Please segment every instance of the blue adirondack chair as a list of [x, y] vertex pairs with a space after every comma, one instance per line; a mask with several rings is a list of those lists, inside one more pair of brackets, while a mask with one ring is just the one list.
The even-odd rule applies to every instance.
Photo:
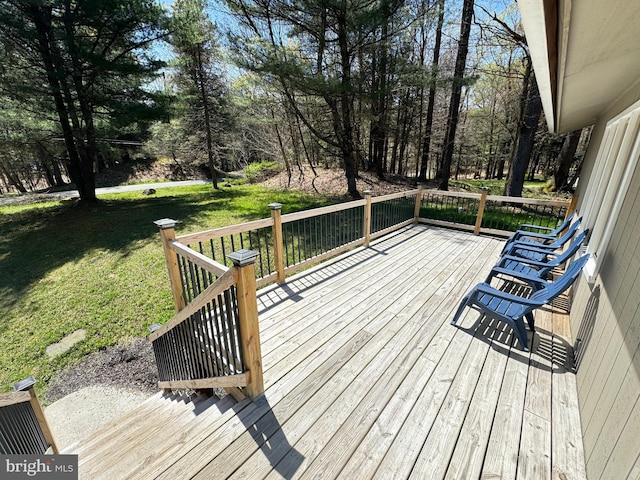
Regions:
[[528, 298], [510, 294], [492, 287], [486, 283], [478, 283], [462, 300], [450, 324], [455, 326], [465, 307], [474, 308], [487, 316], [507, 323], [513, 330], [524, 351], [528, 351], [528, 341], [524, 321], [525, 317], [532, 332], [535, 331], [533, 311], [538, 308], [550, 302], [570, 287], [578, 276], [590, 256], [586, 254], [572, 263], [563, 274], [554, 282], [544, 282], [544, 286], [536, 291]]
[[[484, 282], [490, 283], [492, 278], [499, 274], [504, 274], [512, 276], [517, 276], [517, 274], [523, 274], [532, 277], [534, 276], [545, 280], [548, 273], [555, 268], [564, 265], [568, 259], [573, 257], [581, 246], [588, 233], [588, 229], [578, 235], [564, 252], [560, 254], [548, 253], [546, 258], [540, 261], [516, 255], [509, 255], [503, 256], [493, 268]], [[546, 253], [538, 251], [541, 249], [532, 248], [533, 253]], [[519, 249], [526, 252], [528, 247], [523, 247]]]
[[[514, 255], [541, 261], [545, 258], [548, 253], [563, 247], [566, 243], [570, 241], [577, 232], [581, 222], [574, 222], [569, 228], [565, 234], [550, 243], [547, 243], [525, 238], [520, 239], [509, 243], [503, 248], [503, 255]], [[524, 249], [524, 247], [534, 247], [540, 251], [528, 248]]]
[[[549, 239], [554, 240], [569, 226], [576, 215], [575, 210], [563, 221], [561, 225], [555, 228], [545, 227], [529, 224], [523, 224], [509, 239], [507, 243], [517, 240], [522, 237], [527, 237], [543, 239]], [[535, 229], [540, 231], [531, 231], [531, 229]], [[581, 218], [576, 221], [580, 222]]]

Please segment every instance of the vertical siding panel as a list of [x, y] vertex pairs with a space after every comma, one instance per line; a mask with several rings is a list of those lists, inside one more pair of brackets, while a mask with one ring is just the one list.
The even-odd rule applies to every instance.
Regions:
[[[593, 334], [576, 378], [578, 387], [588, 478], [625, 478], [631, 471], [640, 451], [637, 435], [640, 430], [640, 340], [640, 270], [640, 168], [637, 168], [608, 247], [604, 261], [596, 284], [601, 284], [602, 288]], [[572, 325], [574, 336], [580, 327], [593, 286], [581, 281], [575, 290], [575, 299], [572, 311]]]

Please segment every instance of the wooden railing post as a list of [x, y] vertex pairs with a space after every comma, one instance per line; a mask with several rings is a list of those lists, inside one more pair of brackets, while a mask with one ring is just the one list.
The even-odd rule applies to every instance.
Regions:
[[485, 187], [481, 187], [481, 191], [482, 189], [480, 201], [478, 209], [476, 221], [474, 229], [474, 235], [479, 235], [482, 222], [483, 215], [486, 203], [489, 188]]
[[364, 223], [363, 227], [364, 235], [364, 246], [367, 247], [369, 246], [371, 234], [371, 222], [372, 200], [372, 190], [364, 190], [365, 199], [366, 203], [364, 209]]
[[418, 192], [416, 196], [415, 206], [414, 211], [414, 224], [417, 224], [419, 220], [419, 216], [421, 205], [424, 185], [422, 184], [418, 184]]
[[571, 198], [570, 203], [567, 209], [566, 216], [565, 214], [565, 219], [569, 217], [576, 209], [577, 204], [579, 199], [579, 195], [578, 195], [573, 194]]
[[268, 205], [271, 211], [271, 215], [273, 220], [273, 224], [272, 228], [273, 236], [274, 259], [277, 275], [276, 283], [283, 283], [285, 280], [285, 273], [283, 249], [283, 238], [281, 214], [282, 204], [278, 203], [272, 203]]
[[174, 250], [170, 247], [170, 242], [175, 240], [175, 226], [177, 222], [171, 219], [166, 218], [155, 221], [154, 224], [159, 227], [170, 281], [176, 312], [181, 310], [186, 306], [183, 288], [180, 274], [177, 255]]
[[40, 403], [36, 393], [34, 387], [36, 381], [34, 377], [31, 376], [23, 380], [14, 384], [14, 391], [27, 391], [30, 395], [30, 403], [45, 439], [51, 447], [54, 454], [59, 454], [59, 451], [54, 439]]
[[257, 304], [256, 293], [255, 268], [254, 264], [258, 253], [244, 249], [231, 253], [227, 257], [232, 261], [237, 272], [237, 295], [239, 315], [240, 342], [242, 346], [243, 363], [249, 370], [249, 376], [246, 388], [248, 396], [255, 399], [264, 393], [264, 387]]

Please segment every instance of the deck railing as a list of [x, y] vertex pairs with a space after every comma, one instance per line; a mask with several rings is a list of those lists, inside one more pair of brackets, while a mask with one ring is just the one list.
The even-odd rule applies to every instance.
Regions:
[[478, 194], [463, 192], [450, 192], [435, 190], [425, 190], [422, 196], [419, 221], [431, 224], [473, 231], [477, 234], [482, 233], [500, 236], [508, 236], [524, 223], [534, 224], [553, 228], [575, 208], [577, 196], [570, 201], [537, 199], [488, 195], [488, 190]]
[[575, 206], [575, 201], [552, 201], [488, 195], [486, 190], [479, 194], [419, 189], [377, 197], [367, 190], [364, 199], [305, 211], [282, 215], [280, 204], [270, 203], [271, 217], [246, 223], [175, 237], [175, 220], [166, 219], [155, 222], [160, 228], [177, 314], [164, 326], [156, 326], [151, 336], [159, 370], [161, 388], [209, 388], [213, 386], [227, 388], [246, 387], [248, 395], [255, 397], [262, 392], [262, 374], [255, 288], [270, 282], [284, 282], [285, 276], [360, 245], [368, 245], [371, 240], [413, 223], [421, 222], [497, 235], [508, 235], [522, 223], [532, 223], [544, 226], [556, 226]]
[[46, 453], [50, 446], [54, 454], [59, 453], [41, 406], [34, 389], [35, 379], [30, 377], [14, 385], [14, 392], [10, 393], [0, 394], [0, 455], [40, 455]]

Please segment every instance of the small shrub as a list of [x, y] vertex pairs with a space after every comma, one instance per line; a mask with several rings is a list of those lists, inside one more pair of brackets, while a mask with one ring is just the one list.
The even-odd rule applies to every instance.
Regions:
[[282, 167], [279, 163], [272, 161], [264, 161], [260, 162], [255, 162], [248, 165], [244, 168], [244, 173], [246, 180], [250, 183], [257, 183], [263, 181], [276, 174], [282, 171]]

